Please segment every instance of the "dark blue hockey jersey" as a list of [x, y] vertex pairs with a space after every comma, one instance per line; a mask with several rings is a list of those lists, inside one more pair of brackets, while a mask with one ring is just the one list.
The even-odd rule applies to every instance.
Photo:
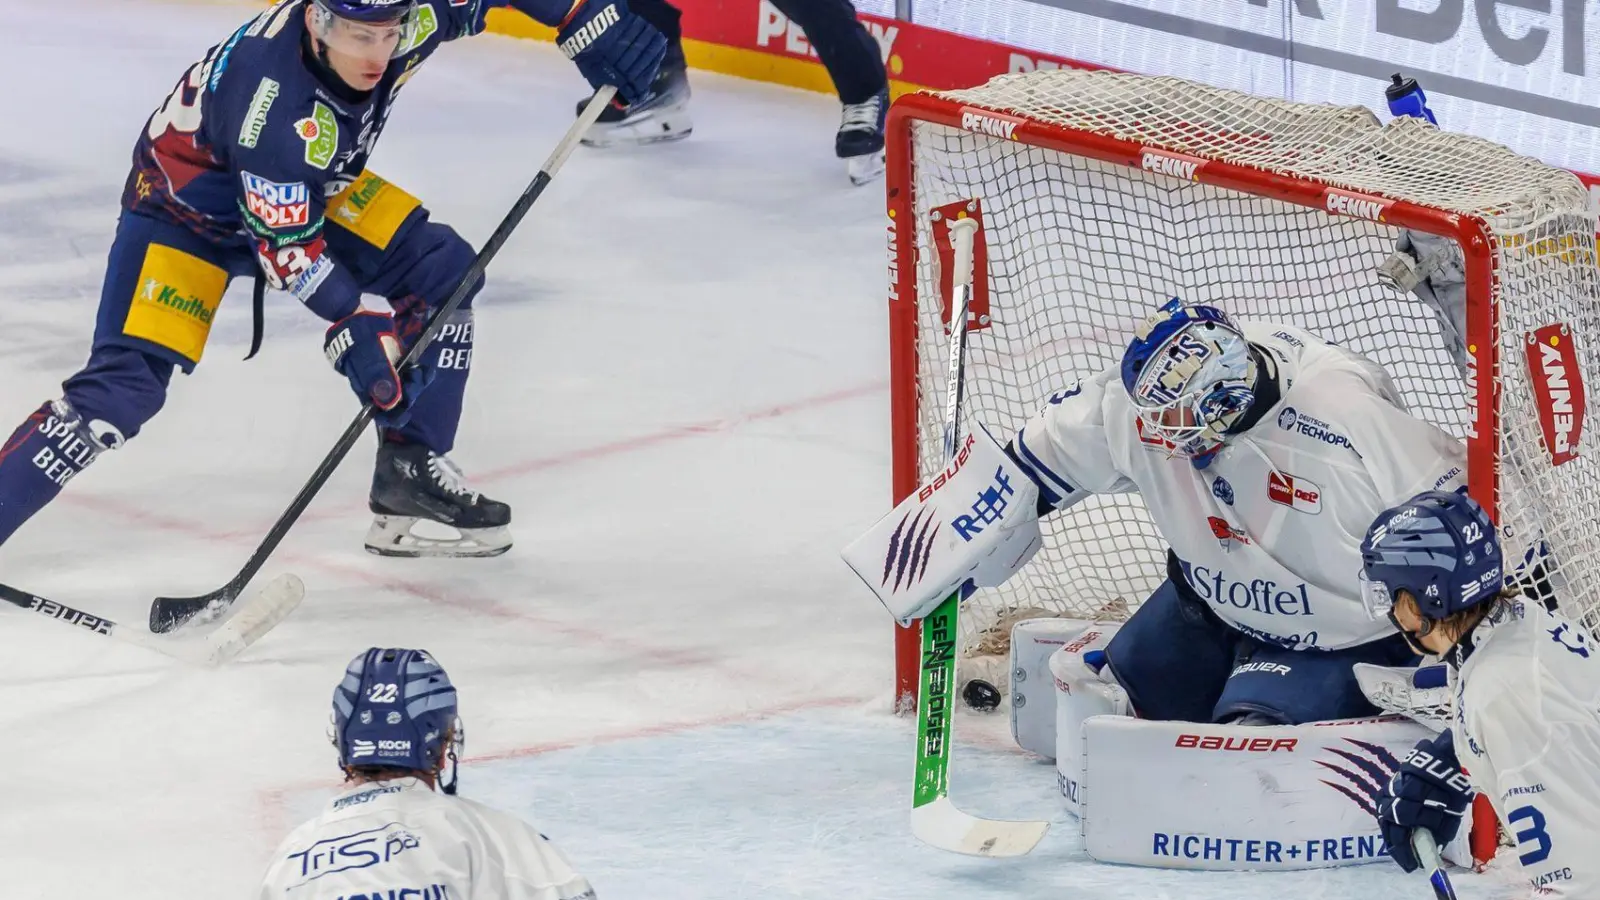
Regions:
[[222, 248], [251, 248], [272, 287], [288, 290], [325, 318], [336, 321], [360, 305], [356, 280], [327, 255], [322, 233], [328, 202], [360, 177], [402, 86], [443, 42], [483, 31], [488, 7], [511, 6], [553, 26], [578, 5], [571, 0], [418, 0], [415, 23], [377, 88], [362, 96], [323, 83], [310, 64], [305, 9], [308, 0], [280, 0], [216, 46], [186, 72], [176, 88], [150, 119], [134, 150], [134, 163], [123, 196], [125, 210], [183, 226]]

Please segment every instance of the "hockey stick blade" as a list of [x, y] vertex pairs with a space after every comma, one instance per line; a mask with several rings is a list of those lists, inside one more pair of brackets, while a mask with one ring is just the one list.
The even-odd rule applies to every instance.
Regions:
[[304, 584], [296, 575], [284, 574], [275, 578], [235, 607], [233, 613], [204, 637], [209, 652], [205, 662], [211, 665], [219, 665], [230, 661], [285, 619], [304, 599]]
[[239, 586], [232, 582], [224, 587], [208, 594], [190, 598], [158, 598], [152, 602], [149, 625], [150, 631], [159, 634], [169, 632], [181, 625], [192, 623], [201, 625], [218, 617], [229, 609], [239, 596]]
[[[163, 634], [198, 617], [201, 623], [220, 618], [238, 598], [371, 423], [376, 409], [367, 402], [256, 548], [242, 569], [222, 588], [202, 596], [186, 598], [156, 598], [150, 608], [150, 631]], [[604, 86], [597, 91], [530, 183], [482, 247], [448, 299], [435, 310], [395, 368], [402, 372], [415, 364], [455, 310], [459, 308], [506, 241], [578, 145], [584, 135], [616, 93], [613, 86]]]
[[1431, 833], [1421, 828], [1412, 831], [1411, 842], [1412, 848], [1420, 865], [1430, 873], [1429, 879], [1435, 900], [1458, 900], [1446, 870], [1436, 841]]
[[203, 665], [218, 665], [231, 660], [284, 619], [303, 600], [304, 584], [294, 575], [283, 575], [274, 579], [239, 606], [230, 617], [214, 630], [198, 634], [187, 631], [169, 635], [155, 634], [138, 630], [19, 589], [0, 584], [0, 599], [24, 609], [88, 632], [145, 648], [185, 662]]
[[1022, 856], [1030, 853], [1049, 829], [1049, 823], [982, 819], [964, 812], [954, 806], [946, 795], [912, 810], [912, 830], [917, 838], [930, 845], [944, 850], [975, 856], [998, 858]]

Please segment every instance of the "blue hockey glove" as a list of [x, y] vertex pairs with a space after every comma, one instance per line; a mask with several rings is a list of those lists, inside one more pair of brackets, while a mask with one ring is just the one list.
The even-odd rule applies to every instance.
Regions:
[[360, 309], [329, 327], [325, 339], [325, 355], [336, 370], [345, 375], [359, 398], [374, 405], [377, 411], [374, 417], [383, 427], [398, 428], [409, 419], [409, 407], [432, 380], [433, 372], [420, 366], [408, 368], [402, 377], [393, 367], [402, 355], [393, 317], [388, 314]]
[[595, 89], [609, 84], [617, 87], [619, 100], [627, 106], [647, 98], [666, 51], [666, 38], [644, 19], [630, 11], [624, 0], [581, 0], [558, 31], [557, 42], [562, 52], [577, 65], [579, 70]]
[[1399, 74], [1393, 74], [1391, 84], [1385, 89], [1386, 97], [1391, 114], [1397, 117], [1408, 117], [1423, 118], [1432, 124], [1438, 125], [1437, 119], [1427, 104], [1427, 97], [1416, 80], [1411, 78], [1404, 78]]
[[1429, 831], [1441, 847], [1454, 838], [1460, 826], [1462, 817], [1474, 794], [1465, 774], [1461, 770], [1454, 750], [1451, 732], [1447, 730], [1434, 739], [1421, 741], [1401, 758], [1401, 765], [1391, 779], [1378, 803], [1378, 821], [1390, 855], [1407, 873], [1416, 870], [1420, 865], [1411, 846], [1410, 833], [1419, 828]]

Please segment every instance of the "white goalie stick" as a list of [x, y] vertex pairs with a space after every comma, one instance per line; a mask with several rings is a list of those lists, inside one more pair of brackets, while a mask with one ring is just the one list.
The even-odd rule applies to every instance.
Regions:
[[[957, 809], [949, 798], [949, 772], [953, 727], [957, 624], [963, 591], [958, 588], [921, 622], [921, 674], [919, 680], [917, 754], [911, 816], [912, 832], [923, 842], [949, 851], [985, 857], [1010, 857], [1028, 854], [1049, 829], [1049, 823], [982, 819]], [[974, 245], [977, 222], [967, 217], [948, 221], [953, 252], [952, 293], [949, 318], [950, 338], [943, 462], [947, 467], [957, 452], [963, 393], [968, 308], [972, 296]]]
[[298, 577], [286, 573], [275, 578], [236, 604], [219, 624], [207, 629], [192, 626], [164, 634], [157, 634], [127, 626], [7, 585], [0, 584], [0, 600], [58, 622], [95, 634], [139, 646], [191, 663], [202, 665], [219, 665], [232, 659], [287, 617], [304, 598], [304, 585]]

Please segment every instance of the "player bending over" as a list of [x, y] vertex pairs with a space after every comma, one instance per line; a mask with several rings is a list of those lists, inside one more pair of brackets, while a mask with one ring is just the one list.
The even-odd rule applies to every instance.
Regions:
[[[1119, 365], [1056, 394], [1003, 451], [979, 429], [953, 468], [900, 505], [936, 507], [941, 493], [976, 513], [945, 520], [929, 539], [882, 532], [903, 527], [900, 507], [845, 556], [902, 621], [926, 616], [955, 584], [997, 585], [1018, 569], [1038, 544], [1037, 514], [1064, 510], [1094, 494], [1138, 492], [1168, 546], [1166, 579], [1110, 639], [1100, 678], [1114, 677], [1135, 713], [1146, 719], [1291, 724], [1376, 714], [1351, 673], [1354, 662], [1411, 666], [1417, 659], [1404, 640], [1367, 616], [1350, 574], [1360, 568], [1360, 537], [1377, 512], [1422, 490], [1457, 485], [1465, 463], [1464, 447], [1449, 434], [1409, 414], [1387, 374], [1375, 363], [1290, 325], [1235, 322], [1218, 309], [1172, 300], [1139, 326]], [[975, 506], [958, 484], [964, 480], [981, 502]], [[925, 545], [949, 546], [939, 559]]]
[[[43, 403], [0, 447], [0, 545], [99, 455], [132, 439], [163, 406], [174, 369], [190, 374], [202, 356], [216, 309], [233, 277], [255, 276], [258, 329], [263, 285], [287, 292], [328, 322], [324, 353], [361, 399], [377, 406], [380, 441], [369, 504], [376, 517], [365, 542], [371, 551], [391, 555], [494, 555], [509, 549], [510, 507], [468, 489], [448, 456], [455, 441], [474, 344], [471, 294], [411, 371], [398, 375], [392, 363], [464, 278], [476, 253], [453, 229], [432, 221], [419, 200], [364, 168], [402, 87], [444, 42], [483, 31], [488, 7], [510, 5], [559, 30], [560, 45], [594, 86], [614, 83], [624, 101], [646, 97], [666, 41], [620, 0], [281, 0], [246, 23], [187, 70], [138, 138], [107, 266], [89, 359], [64, 385], [62, 398]], [[453, 526], [456, 539], [422, 538], [410, 531], [419, 518]], [[386, 297], [394, 313], [362, 310], [363, 292]]]
[[[260, 900], [331, 900], [356, 896], [404, 896], [427, 900], [593, 900], [595, 893], [553, 844], [537, 830], [516, 817], [456, 796], [456, 760], [463, 741], [454, 688], [444, 670], [423, 650], [371, 648], [353, 659], [333, 694], [333, 739], [349, 788], [331, 799], [321, 814], [293, 831], [275, 852], [259, 893]], [[451, 769], [448, 783], [440, 783], [448, 759]]]
[[[1453, 727], [1404, 756], [1379, 805], [1379, 819], [1391, 856], [1409, 872], [1419, 867], [1409, 839], [1414, 828], [1430, 831], [1441, 846], [1454, 836], [1474, 792], [1483, 791], [1517, 843], [1516, 855], [1539, 897], [1600, 898], [1600, 825], [1600, 648], [1576, 625], [1505, 586], [1505, 563], [1492, 521], [1475, 501], [1459, 493], [1427, 492], [1377, 517], [1362, 544], [1363, 583], [1374, 620], [1391, 622], [1408, 642], [1447, 661], [1454, 700]], [[1467, 775], [1456, 756], [1464, 746]]]

